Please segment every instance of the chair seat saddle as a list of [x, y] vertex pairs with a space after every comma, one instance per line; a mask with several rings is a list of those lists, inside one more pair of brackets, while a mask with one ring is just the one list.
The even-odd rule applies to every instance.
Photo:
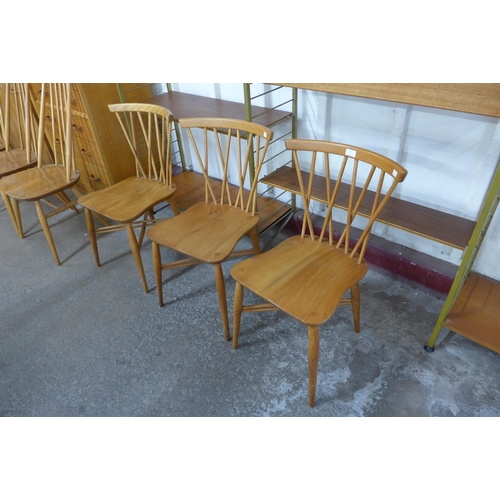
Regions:
[[345, 293], [367, 273], [368, 265], [364, 262], [359, 264], [341, 249], [332, 248], [326, 241], [320, 242], [295, 236], [286, 240], [279, 246], [257, 256], [249, 258], [233, 266], [231, 274], [235, 280], [243, 282], [247, 288], [296, 319], [307, 325], [320, 325], [330, 318]]
[[160, 223], [148, 230], [147, 237], [158, 244], [171, 248], [188, 256], [209, 263], [218, 263], [224, 261], [231, 253], [238, 241], [251, 230], [257, 226], [259, 219], [258, 215], [253, 215], [231, 206], [200, 202], [194, 205], [178, 216]]
[[78, 172], [73, 174], [69, 183], [66, 176], [66, 167], [58, 165], [46, 165], [39, 168], [33, 168], [19, 172], [14, 175], [5, 177], [0, 180], [0, 190], [9, 196], [18, 200], [31, 201], [50, 196], [70, 187], [77, 183], [80, 177]]
[[84, 207], [99, 214], [110, 218], [117, 222], [125, 223], [136, 219], [142, 215], [148, 208], [151, 208], [173, 195], [176, 189], [175, 185], [171, 186], [161, 183], [154, 179], [131, 177], [109, 187], [85, 195], [79, 199], [79, 203]]

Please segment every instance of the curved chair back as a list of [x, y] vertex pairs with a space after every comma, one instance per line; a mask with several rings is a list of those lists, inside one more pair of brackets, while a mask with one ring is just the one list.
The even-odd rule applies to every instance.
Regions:
[[173, 119], [170, 111], [163, 107], [150, 104], [130, 103], [108, 105], [109, 110], [115, 113], [135, 158], [136, 170], [137, 177], [141, 177], [158, 180], [170, 186], [172, 185], [171, 140], [172, 123]]
[[[407, 170], [394, 161], [377, 153], [354, 146], [326, 141], [297, 139], [285, 140], [287, 149], [291, 150], [297, 172], [301, 193], [304, 203], [304, 216], [302, 228], [302, 238], [308, 233], [313, 239], [317, 237], [320, 242], [327, 238], [332, 246], [343, 248], [345, 253], [357, 258], [362, 263], [373, 224], [398, 184], [406, 178]], [[326, 201], [325, 215], [319, 236], [315, 236], [312, 219], [312, 200]], [[336, 238], [334, 224], [334, 208], [340, 208], [346, 211], [345, 220], [341, 221]], [[356, 220], [360, 222], [357, 226], [361, 228], [361, 234], [356, 243], [350, 246], [351, 230]]]
[[36, 126], [31, 108], [29, 89], [29, 84], [25, 83], [4, 83], [3, 88], [5, 93], [0, 107], [0, 141], [6, 151], [17, 149], [26, 151], [26, 155], [27, 163], [30, 163], [34, 153], [36, 154], [36, 143], [33, 139], [36, 135]]
[[[256, 199], [258, 179], [269, 144], [273, 136], [273, 132], [267, 127], [244, 120], [220, 118], [187, 118], [179, 120], [181, 127], [187, 130], [192, 146], [205, 180], [205, 202], [238, 207], [254, 216], [256, 212]], [[220, 179], [221, 183], [213, 182], [213, 178]], [[201, 132], [193, 130], [200, 128]]]

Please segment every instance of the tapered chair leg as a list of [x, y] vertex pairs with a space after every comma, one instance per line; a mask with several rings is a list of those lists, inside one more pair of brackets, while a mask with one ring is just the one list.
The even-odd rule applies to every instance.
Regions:
[[215, 269], [216, 285], [218, 296], [225, 337], [228, 342], [230, 340], [229, 323], [228, 319], [227, 304], [226, 291], [223, 273], [221, 263], [214, 265]]
[[5, 206], [10, 217], [17, 234], [22, 239], [24, 238], [18, 200], [13, 199], [8, 196], [4, 193], [1, 193]]
[[164, 304], [163, 299], [162, 271], [162, 267], [160, 249], [159, 245], [156, 242], [152, 241], [152, 257], [154, 269], [156, 285], [158, 297], [158, 302], [160, 307], [163, 307]]
[[242, 312], [243, 306], [243, 293], [244, 289], [242, 283], [236, 282], [235, 292], [234, 299], [233, 324], [233, 334], [232, 345], [235, 350], [238, 346], [239, 332]]
[[87, 229], [91, 245], [93, 251], [94, 257], [97, 267], [100, 267], [100, 262], [97, 244], [94, 222], [92, 212], [86, 208], [84, 210]]
[[180, 215], [180, 210], [177, 203], [174, 198], [175, 197], [171, 197], [168, 201], [174, 214], [174, 216]]
[[56, 264], [60, 267], [60, 262], [56, 248], [54, 242], [50, 229], [46, 216], [39, 200], [35, 200], [35, 205], [36, 209], [41, 225], [50, 248], [53, 254]]
[[255, 255], [259, 255], [261, 252], [260, 245], [260, 241], [258, 231], [258, 229], [256, 228], [251, 231], [250, 230], [249, 236], [251, 240], [252, 245], [254, 252]]
[[319, 351], [319, 327], [315, 326], [308, 326], [309, 347], [308, 351], [309, 363], [309, 406], [314, 408], [315, 397], [317, 378], [318, 367]]
[[137, 240], [135, 234], [133, 227], [131, 223], [126, 224], [129, 241], [130, 246], [133, 254], [136, 265], [145, 293], [149, 292], [146, 279], [140, 252], [140, 248]]
[[354, 329], [356, 333], [360, 333], [360, 286], [358, 281], [351, 289], [351, 294], [352, 308], [354, 324]]

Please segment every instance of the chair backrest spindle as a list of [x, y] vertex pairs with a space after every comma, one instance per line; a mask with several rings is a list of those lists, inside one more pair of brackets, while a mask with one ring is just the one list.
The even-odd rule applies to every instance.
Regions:
[[169, 110], [161, 106], [138, 103], [121, 103], [108, 105], [109, 111], [114, 112], [123, 131], [134, 158], [136, 170], [136, 176], [156, 180], [172, 186], [172, 178], [171, 147], [172, 115]]
[[[191, 146], [205, 180], [205, 203], [222, 204], [237, 207], [255, 216], [257, 206], [256, 200], [258, 178], [268, 147], [273, 135], [272, 131], [264, 126], [243, 120], [219, 118], [187, 118], [178, 120], [182, 127], [187, 130]], [[193, 131], [201, 128], [201, 136]], [[214, 179], [220, 179], [220, 183], [214, 182]]]

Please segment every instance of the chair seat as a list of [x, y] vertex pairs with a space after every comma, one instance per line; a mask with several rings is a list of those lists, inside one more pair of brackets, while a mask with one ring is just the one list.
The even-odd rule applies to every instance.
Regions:
[[175, 193], [176, 186], [169, 187], [162, 182], [151, 179], [131, 177], [109, 187], [85, 195], [79, 199], [79, 204], [90, 210], [115, 221], [124, 223], [132, 221], [139, 217], [149, 209], [161, 202], [166, 200]]
[[28, 168], [36, 166], [37, 162], [37, 158], [35, 153], [31, 153], [30, 161], [27, 161], [27, 155], [25, 150], [21, 149], [13, 149], [15, 150], [3, 151], [0, 152], [0, 177], [18, 172]]
[[240, 209], [226, 205], [207, 204], [201, 202], [192, 206], [178, 216], [155, 225], [146, 232], [147, 237], [157, 243], [201, 261], [214, 264], [224, 261], [231, 253], [238, 241], [251, 230], [256, 227], [259, 221], [259, 216], [247, 213]]
[[319, 243], [308, 238], [304, 239], [295, 235], [268, 251], [257, 256], [249, 258], [234, 266], [231, 273], [233, 278], [264, 299], [305, 324], [319, 326], [331, 317], [344, 294], [366, 274], [368, 266], [365, 262], [358, 264], [356, 260], [348, 257], [342, 249], [335, 249], [326, 242]]
[[5, 177], [0, 180], [0, 191], [17, 200], [32, 201], [47, 197], [66, 189], [77, 183], [80, 177], [78, 171], [68, 183], [66, 176], [66, 168], [58, 165], [49, 165], [39, 168], [31, 168]]

